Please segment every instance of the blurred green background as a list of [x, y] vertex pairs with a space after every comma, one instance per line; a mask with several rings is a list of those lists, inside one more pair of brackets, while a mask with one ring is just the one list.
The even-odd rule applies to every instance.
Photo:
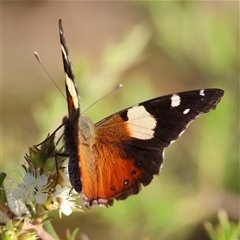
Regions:
[[59, 220], [57, 213], [53, 225], [63, 240], [67, 229], [72, 230], [78, 226], [80, 234], [79, 239], [152, 240], [184, 239], [189, 240], [205, 240], [209, 239], [203, 225], [206, 219], [215, 223], [219, 209], [224, 209], [232, 221], [239, 221], [239, 2], [233, 1], [219, 2], [215, 1], [205, 2], [185, 1], [163, 2], [150, 1], [142, 2], [71, 2], [30, 1], [26, 2], [2, 2], [2, 38], [1, 123], [2, 127], [1, 131], [1, 171], [7, 172], [9, 176], [15, 177], [14, 165], [21, 162], [28, 147], [41, 141], [60, 124], [63, 116], [67, 114], [66, 101], [34, 58], [33, 51], [38, 52], [45, 66], [59, 87], [64, 91], [63, 71], [58, 34], [58, 19], [62, 17], [65, 34], [81, 96], [81, 109], [85, 109], [92, 103], [113, 89], [116, 84], [123, 83], [124, 88], [103, 100], [85, 113], [95, 122], [121, 109], [151, 98], [176, 92], [202, 88], [215, 87], [224, 89], [225, 95], [216, 110], [197, 119], [180, 139], [166, 151], [166, 160], [160, 175], [137, 195], [131, 197], [124, 201], [116, 202], [108, 209], [95, 206], [90, 210], [85, 209], [84, 204], [80, 202], [87, 213], [76, 213]]

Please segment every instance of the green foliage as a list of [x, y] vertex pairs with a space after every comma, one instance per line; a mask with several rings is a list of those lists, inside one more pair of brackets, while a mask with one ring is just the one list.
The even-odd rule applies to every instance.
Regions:
[[24, 229], [24, 226], [29, 223], [27, 223], [27, 219], [19, 218], [21, 219], [10, 220], [6, 226], [0, 226], [0, 239], [3, 240], [36, 240], [38, 239], [37, 234], [35, 229]]
[[7, 175], [6, 174], [6, 173], [1, 172], [0, 175], [0, 201], [4, 204], [8, 203], [7, 202], [7, 200], [6, 193], [4, 187], [4, 180], [5, 180]]
[[77, 227], [76, 229], [72, 231], [72, 233], [69, 232], [71, 231], [67, 231], [67, 240], [76, 240], [77, 239], [77, 235], [79, 231], [79, 230]]
[[240, 223], [237, 224], [230, 221], [229, 220], [227, 215], [225, 211], [220, 211], [218, 215], [219, 220], [219, 224], [216, 226], [215, 226], [209, 222], [205, 222], [205, 227], [211, 239], [212, 240], [235, 240], [240, 239]]

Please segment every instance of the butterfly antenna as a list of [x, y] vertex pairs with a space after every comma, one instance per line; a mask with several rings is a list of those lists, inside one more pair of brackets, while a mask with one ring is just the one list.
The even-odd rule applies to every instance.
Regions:
[[[41, 145], [54, 136], [58, 130], [62, 128], [66, 123], [67, 122], [63, 122], [60, 126], [55, 129], [54, 132], [47, 136], [47, 138], [41, 142], [33, 146], [36, 147], [37, 147]], [[61, 135], [59, 141], [62, 137], [62, 135]]]
[[111, 91], [99, 99], [93, 103], [86, 109], [80, 114], [82, 114], [86, 112], [88, 110], [93, 106], [103, 99], [117, 91], [121, 89], [123, 85], [124, 84], [119, 83], [121, 84], [119, 84]]
[[36, 51], [35, 50], [34, 54], [37, 60], [40, 64], [42, 68], [43, 68], [45, 72], [54, 84], [58, 89], [65, 99], [67, 98], [65, 96], [59, 87], [49, 73], [43, 64], [40, 58], [40, 57]]

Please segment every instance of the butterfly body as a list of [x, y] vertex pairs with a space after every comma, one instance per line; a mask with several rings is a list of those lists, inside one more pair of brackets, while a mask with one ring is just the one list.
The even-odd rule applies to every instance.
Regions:
[[215, 108], [223, 95], [222, 89], [206, 89], [196, 90], [173, 94], [153, 99], [136, 105], [116, 113], [94, 124], [88, 119], [80, 115], [80, 98], [77, 90], [63, 33], [61, 21], [59, 23], [62, 52], [65, 74], [65, 81], [69, 116], [64, 118], [65, 126], [64, 135], [66, 151], [69, 153], [69, 162], [68, 166], [70, 181], [74, 189], [78, 192], [83, 192], [84, 200], [87, 207], [96, 204], [108, 206], [113, 204], [114, 199], [119, 200], [125, 199], [131, 195], [136, 194], [141, 190], [141, 185], [146, 186], [151, 182], [154, 176], [158, 174], [162, 165], [164, 158], [164, 149], [177, 139], [185, 130], [191, 121], [200, 115], [206, 113]]

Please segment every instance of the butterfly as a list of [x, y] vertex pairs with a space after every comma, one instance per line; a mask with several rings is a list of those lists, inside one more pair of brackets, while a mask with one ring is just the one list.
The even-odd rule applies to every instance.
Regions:
[[182, 92], [163, 96], [140, 103], [116, 113], [94, 124], [87, 118], [83, 117], [80, 113], [80, 99], [73, 72], [63, 31], [62, 22], [60, 19], [59, 24], [60, 39], [65, 77], [66, 96], [68, 105], [68, 117], [63, 118], [64, 126], [64, 139], [66, 152], [69, 154], [68, 168], [70, 181], [73, 188], [78, 192], [82, 192], [86, 207], [90, 208], [94, 204], [109, 206], [113, 205], [114, 200], [122, 200], [127, 198], [131, 195], [137, 194], [141, 189], [141, 185], [146, 186], [153, 180], [153, 176], [158, 174], [163, 163], [164, 157], [164, 149], [177, 139], [185, 130], [188, 126], [190, 122], [200, 115], [208, 112], [216, 107], [224, 93], [222, 89], [204, 89]]

